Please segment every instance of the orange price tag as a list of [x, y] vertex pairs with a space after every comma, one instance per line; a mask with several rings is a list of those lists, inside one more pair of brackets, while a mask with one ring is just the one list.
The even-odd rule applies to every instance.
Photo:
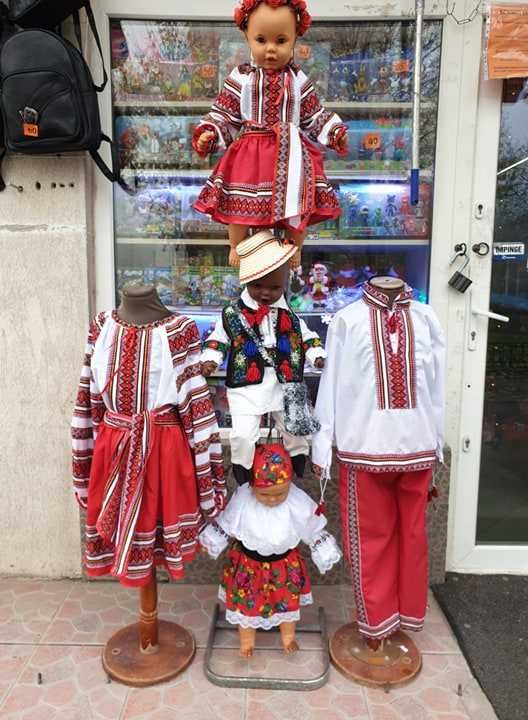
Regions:
[[394, 73], [400, 74], [409, 72], [410, 67], [410, 63], [408, 59], [402, 59], [393, 61], [392, 65], [392, 69]]
[[31, 137], [37, 137], [39, 136], [39, 132], [38, 125], [34, 124], [24, 123], [23, 126], [23, 132], [24, 136]]

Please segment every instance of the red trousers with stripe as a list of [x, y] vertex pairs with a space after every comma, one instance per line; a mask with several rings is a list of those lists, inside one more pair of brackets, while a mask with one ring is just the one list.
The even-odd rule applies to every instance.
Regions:
[[426, 525], [426, 510], [432, 469], [412, 471], [370, 472], [359, 470], [349, 464], [340, 463], [340, 503], [344, 556], [351, 569], [359, 630], [365, 637], [381, 639], [389, 636], [399, 628], [416, 631], [422, 629], [426, 611], [428, 583], [428, 551]]

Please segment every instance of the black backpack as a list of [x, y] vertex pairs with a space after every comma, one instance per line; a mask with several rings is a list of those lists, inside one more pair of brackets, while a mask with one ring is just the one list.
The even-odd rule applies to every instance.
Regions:
[[[0, 1], [0, 52], [5, 43], [17, 30], [16, 26], [9, 20], [7, 7]], [[4, 135], [2, 117], [0, 112], [0, 167], [6, 152], [4, 141]], [[5, 189], [5, 184], [0, 172], [0, 192]]]
[[[1, 88], [1, 105], [4, 127], [5, 145], [10, 151], [28, 154], [43, 154], [88, 151], [104, 175], [112, 182], [116, 181], [129, 193], [128, 188], [120, 176], [117, 149], [114, 143], [101, 130], [97, 93], [103, 90], [108, 79], [105, 70], [102, 85], [95, 85], [88, 67], [80, 51], [59, 35], [45, 29], [28, 29], [15, 34], [6, 41], [0, 54]], [[66, 6], [71, 7], [76, 3], [11, 2], [11, 18], [21, 20], [13, 11], [13, 5], [31, 5], [36, 12], [38, 6], [60, 5], [66, 13]], [[103, 141], [110, 143], [112, 158], [112, 170], [108, 167], [97, 151]], [[102, 50], [89, 2], [83, 3], [102, 58]], [[78, 12], [74, 12], [74, 18], [79, 37]], [[59, 16], [54, 14], [48, 24], [55, 23]]]
[[76, 13], [84, 6], [90, 4], [85, 0], [9, 0], [9, 10], [11, 21], [24, 28], [38, 28], [53, 29], [60, 25], [67, 17]]

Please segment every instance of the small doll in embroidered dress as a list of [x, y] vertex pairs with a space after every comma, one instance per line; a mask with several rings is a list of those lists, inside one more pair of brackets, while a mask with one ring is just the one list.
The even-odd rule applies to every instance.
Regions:
[[283, 648], [288, 654], [299, 649], [295, 638], [296, 624], [300, 615], [299, 607], [313, 602], [310, 583], [305, 562], [297, 547], [302, 540], [310, 547], [312, 560], [323, 574], [341, 559], [341, 553], [333, 536], [324, 529], [327, 521], [320, 508], [307, 494], [292, 483], [293, 468], [289, 457], [281, 444], [258, 445], [253, 468], [253, 481], [238, 488], [226, 507], [213, 524], [208, 525], [199, 536], [200, 543], [215, 560], [228, 545], [230, 538], [234, 539], [224, 563], [218, 597], [226, 604], [226, 621], [239, 626], [240, 654], [245, 657], [251, 656], [255, 645], [256, 630], [279, 626]]
[[235, 12], [235, 23], [244, 32], [254, 64], [240, 65], [231, 72], [211, 110], [199, 123], [193, 134], [193, 146], [200, 156], [226, 149], [203, 188], [195, 205], [196, 209], [227, 225], [231, 250], [229, 260], [233, 266], [239, 264], [235, 248], [248, 234], [250, 228], [283, 227], [288, 238], [299, 248], [292, 260], [292, 266], [300, 265], [300, 251], [308, 226], [338, 217], [340, 213], [337, 197], [324, 172], [323, 153], [315, 143], [331, 148], [343, 156], [347, 151], [346, 127], [337, 115], [322, 106], [311, 82], [292, 60], [296, 39], [307, 31], [312, 21], [303, 0], [242, 0]]
[[[221, 318], [204, 344], [202, 355], [202, 374], [207, 377], [228, 357], [226, 381], [228, 402], [232, 419], [230, 438], [233, 472], [239, 485], [249, 481], [256, 443], [259, 437], [262, 416], [271, 412], [286, 449], [291, 455], [296, 476], [302, 477], [309, 448], [307, 436], [289, 434], [284, 427], [284, 383], [302, 383], [305, 359], [319, 370], [324, 367], [326, 354], [317, 333], [310, 331], [304, 322], [292, 311], [284, 296], [289, 270], [288, 262], [295, 250], [294, 246], [280, 243], [269, 230], [262, 230], [238, 245], [237, 250], [240, 257], [240, 283], [247, 284], [238, 300], [224, 308]], [[274, 366], [266, 361], [256, 343], [255, 338], [273, 360]]]

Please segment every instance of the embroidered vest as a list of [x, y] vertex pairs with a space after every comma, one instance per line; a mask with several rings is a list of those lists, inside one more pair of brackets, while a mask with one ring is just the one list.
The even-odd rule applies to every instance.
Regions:
[[[232, 388], [243, 387], [262, 383], [266, 365], [255, 343], [249, 336], [240, 319], [242, 310], [254, 313], [242, 301], [238, 300], [224, 308], [222, 315], [224, 328], [231, 342], [226, 375], [226, 386]], [[278, 308], [275, 328], [276, 348], [267, 350], [274, 359], [277, 367], [277, 377], [280, 382], [301, 382], [303, 378], [305, 355], [299, 318], [289, 309]], [[262, 340], [259, 327], [255, 324], [252, 329], [257, 337]]]

